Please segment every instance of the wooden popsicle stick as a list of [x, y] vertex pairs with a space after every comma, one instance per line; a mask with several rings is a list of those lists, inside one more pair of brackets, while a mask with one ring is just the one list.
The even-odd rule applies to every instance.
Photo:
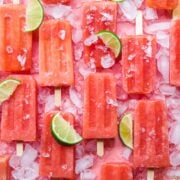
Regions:
[[61, 90], [62, 89], [58, 88], [56, 89], [55, 90], [55, 96], [54, 94], [55, 98], [54, 96], [55, 100], [55, 105], [56, 107], [60, 107], [61, 105]]
[[23, 143], [19, 142], [17, 142], [16, 145], [16, 155], [18, 156], [22, 156], [23, 152]]
[[147, 180], [154, 180], [154, 170], [150, 169], [148, 169], [147, 172]]
[[104, 155], [104, 144], [103, 140], [98, 140], [97, 143], [97, 154], [100, 158], [101, 157]]

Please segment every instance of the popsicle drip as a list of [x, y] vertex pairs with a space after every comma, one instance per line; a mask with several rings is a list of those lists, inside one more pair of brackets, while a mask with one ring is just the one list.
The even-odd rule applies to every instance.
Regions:
[[135, 109], [134, 133], [135, 131], [134, 140], [134, 163], [136, 167], [144, 167], [148, 168], [153, 167], [151, 168], [158, 167], [164, 167], [168, 166], [169, 162], [169, 155], [168, 138], [168, 134], [167, 117], [165, 104], [161, 101], [140, 101], [137, 106], [136, 111]]

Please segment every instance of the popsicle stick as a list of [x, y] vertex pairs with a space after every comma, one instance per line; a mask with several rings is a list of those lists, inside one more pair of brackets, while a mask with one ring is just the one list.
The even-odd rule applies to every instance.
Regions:
[[136, 35], [142, 35], [143, 33], [143, 20], [142, 11], [138, 11], [137, 13], [136, 20]]
[[178, 5], [173, 11], [173, 20], [175, 20], [180, 19], [180, 0], [178, 1]]
[[97, 154], [100, 158], [101, 157], [104, 155], [104, 144], [103, 140], [98, 140], [97, 143]]
[[23, 143], [19, 142], [17, 142], [16, 145], [16, 155], [18, 156], [22, 156], [23, 152]]
[[60, 107], [61, 105], [61, 89], [60, 88], [58, 89], [59, 88], [55, 89], [55, 96], [54, 94], [55, 98], [55, 105], [56, 107]]
[[147, 174], [147, 180], [154, 180], [154, 170], [150, 169], [148, 169]]

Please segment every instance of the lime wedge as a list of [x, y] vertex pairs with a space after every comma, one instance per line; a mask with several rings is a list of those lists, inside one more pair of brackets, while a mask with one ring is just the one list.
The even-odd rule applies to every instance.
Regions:
[[39, 0], [28, 0], [28, 2], [26, 12], [26, 23], [25, 30], [26, 32], [31, 31], [33, 31], [37, 29], [41, 24], [43, 20], [44, 12], [43, 7], [40, 2]]
[[111, 49], [114, 53], [116, 58], [118, 57], [121, 51], [122, 45], [120, 40], [118, 36], [112, 32], [110, 31], [101, 31], [97, 33], [97, 36], [102, 40], [105, 45]]
[[132, 115], [131, 113], [128, 113], [123, 116], [119, 125], [119, 135], [123, 143], [128, 147], [132, 149], [133, 149], [133, 130]]
[[82, 138], [70, 124], [70, 123], [63, 118], [60, 114], [61, 113], [58, 113], [53, 116], [53, 117], [51, 125], [51, 131], [54, 138], [60, 143], [66, 145], [73, 145], [79, 143], [81, 140], [82, 142]]
[[17, 87], [20, 83], [20, 81], [18, 80], [12, 79], [8, 79], [3, 81], [0, 83], [0, 103], [1, 103], [9, 99], [12, 94], [13, 94]]

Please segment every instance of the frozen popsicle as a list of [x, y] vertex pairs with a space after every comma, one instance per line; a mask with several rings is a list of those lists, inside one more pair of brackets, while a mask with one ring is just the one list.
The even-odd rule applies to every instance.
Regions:
[[110, 138], [114, 138], [117, 134], [117, 119], [116, 104], [117, 106], [116, 99], [116, 85], [115, 80], [112, 74], [108, 73], [92, 73], [88, 75], [89, 76], [85, 79], [84, 92], [84, 105], [83, 126], [83, 137], [87, 139], [91, 139], [94, 138], [99, 139]]
[[146, 0], [147, 7], [148, 6], [152, 8], [159, 9], [172, 9], [176, 8], [176, 7], [178, 4], [178, 0]]
[[136, 107], [134, 115], [134, 152], [133, 157], [134, 163], [134, 167], [156, 168], [160, 168], [165, 167], [169, 165], [169, 152], [168, 133], [168, 129], [167, 110], [166, 106], [164, 102], [160, 100], [142, 100], [140, 101], [139, 101]]
[[108, 30], [113, 32], [116, 33], [116, 29], [117, 9], [117, 3], [108, 1], [105, 1], [101, 2], [95, 2], [85, 3], [83, 11], [83, 21], [82, 25], [83, 29], [84, 51], [84, 59], [86, 63], [95, 63], [97, 67], [101, 67], [101, 62], [108, 54], [113, 60], [115, 56], [112, 51], [106, 47], [105, 46], [101, 40], [98, 40], [94, 33], [97, 33], [103, 30]]
[[32, 76], [28, 75], [14, 75], [7, 78], [13, 78], [21, 81], [21, 83], [17, 88], [13, 95], [10, 98], [10, 99], [3, 103], [2, 106], [1, 128], [1, 140], [8, 141], [35, 141], [36, 139], [36, 83]]
[[180, 86], [180, 77], [180, 45], [179, 46], [180, 39], [180, 19], [176, 20], [174, 20], [173, 19], [171, 28], [170, 43], [170, 82], [171, 84], [176, 86]]
[[0, 5], [0, 37], [1, 41], [0, 46], [0, 71], [16, 72], [29, 71], [31, 68], [32, 60], [31, 56], [32, 46], [32, 33], [28, 32], [24, 32], [25, 20], [25, 7], [24, 5], [12, 4], [3, 4], [5, 5]]
[[[45, 115], [43, 132], [42, 133], [41, 147], [40, 166], [40, 175], [43, 176], [49, 176], [55, 178], [65, 178], [72, 179], [74, 175], [74, 148], [69, 146], [63, 146], [58, 143], [54, 138], [52, 135], [51, 130], [51, 123], [53, 116], [58, 112], [50, 112]], [[68, 121], [72, 124], [73, 124], [74, 118], [71, 114], [67, 113], [61, 113], [64, 119]]]
[[156, 40], [154, 36], [148, 35], [142, 35], [143, 31], [142, 27], [142, 13], [140, 10], [137, 15], [136, 22], [136, 35], [131, 35], [124, 38], [122, 40], [123, 47], [122, 52], [122, 70], [123, 88], [127, 93], [132, 94], [146, 94], [151, 92], [154, 90], [154, 86], [156, 74]]
[[3, 180], [10, 180], [10, 175], [9, 160], [9, 156], [7, 155], [2, 155], [4, 156], [0, 156], [0, 179]]
[[118, 180], [133, 180], [132, 169], [129, 164], [125, 163], [107, 163], [102, 166], [101, 175], [101, 180], [111, 180], [109, 179]]
[[43, 0], [44, 3], [48, 4], [61, 3], [67, 3], [71, 1], [69, 0]]
[[40, 84], [43, 86], [55, 86], [53, 87], [69, 86], [73, 84], [74, 83], [73, 64], [72, 42], [71, 37], [71, 27], [69, 23], [65, 21], [57, 20], [49, 20], [44, 22], [41, 26], [39, 30], [39, 72]]

